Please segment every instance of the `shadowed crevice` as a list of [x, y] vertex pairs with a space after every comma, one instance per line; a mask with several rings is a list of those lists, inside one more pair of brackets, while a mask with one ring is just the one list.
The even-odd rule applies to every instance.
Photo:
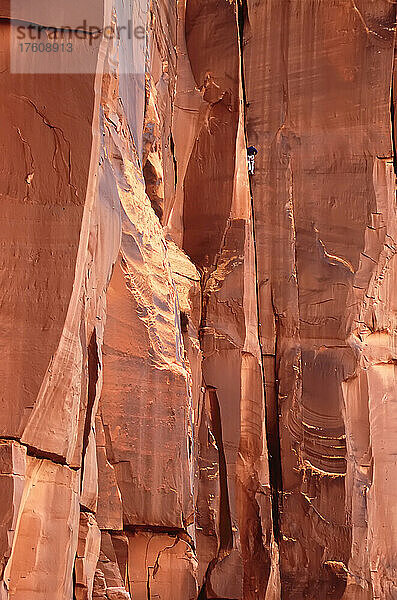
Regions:
[[85, 462], [90, 433], [92, 426], [93, 413], [96, 397], [96, 388], [98, 380], [100, 364], [97, 344], [96, 329], [93, 330], [88, 347], [88, 391], [87, 404], [84, 428], [82, 450], [81, 484], [82, 485], [83, 481]]

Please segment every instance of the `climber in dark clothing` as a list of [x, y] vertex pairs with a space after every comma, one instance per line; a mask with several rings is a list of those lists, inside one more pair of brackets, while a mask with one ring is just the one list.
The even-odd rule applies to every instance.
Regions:
[[256, 148], [252, 145], [247, 148], [247, 152], [248, 172], [251, 176], [252, 175], [254, 174], [255, 162], [255, 157], [258, 152]]

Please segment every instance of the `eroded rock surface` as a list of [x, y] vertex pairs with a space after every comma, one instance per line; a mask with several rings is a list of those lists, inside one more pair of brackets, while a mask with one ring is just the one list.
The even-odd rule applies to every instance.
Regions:
[[[21, 3], [0, 3], [2, 165], [0, 172], [2, 247], [1, 292], [2, 402], [0, 414], [0, 600], [371, 600], [397, 600], [396, 313], [397, 242], [395, 126], [395, 3], [388, 0], [102, 0], [94, 6], [113, 31], [133, 18], [144, 24], [137, 39], [81, 35], [74, 40], [75, 64], [90, 60], [85, 73], [37, 73], [40, 55], [25, 53], [23, 74], [13, 73], [9, 49], [21, 23], [40, 20], [33, 8]], [[258, 148], [254, 175], [247, 175], [246, 145]], [[63, 26], [50, 10], [38, 24], [46, 31]]]

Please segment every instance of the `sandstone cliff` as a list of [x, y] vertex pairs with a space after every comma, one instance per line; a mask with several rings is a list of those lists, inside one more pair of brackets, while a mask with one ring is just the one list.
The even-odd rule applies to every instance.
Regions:
[[[396, 6], [387, 0], [97, 0], [102, 25], [114, 30], [134, 18], [144, 25], [135, 37], [80, 35], [73, 37], [73, 69], [43, 67], [44, 53], [26, 51], [13, 62], [19, 28], [33, 22], [48, 35], [69, 21], [76, 34], [76, 1], [59, 8], [14, 0], [0, 3], [1, 63], [1, 295], [0, 528], [1, 600], [351, 600], [397, 600], [397, 336], [397, 234], [394, 55]], [[247, 175], [246, 147], [252, 144], [258, 149], [254, 176]]]

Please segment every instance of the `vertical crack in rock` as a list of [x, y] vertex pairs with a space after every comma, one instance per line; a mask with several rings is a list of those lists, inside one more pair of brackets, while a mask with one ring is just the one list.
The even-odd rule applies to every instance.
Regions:
[[[265, 399], [265, 427], [268, 452], [268, 458], [272, 501], [271, 505], [273, 529], [275, 540], [279, 542], [280, 532], [280, 503], [282, 499], [282, 474], [280, 441], [278, 397], [279, 393], [279, 371], [278, 343], [279, 329], [278, 316], [274, 304], [272, 290], [271, 292], [272, 306], [275, 323], [274, 379], [275, 383], [274, 406], [270, 406], [270, 397], [266, 392], [265, 371], [263, 363], [263, 349], [261, 341], [260, 314], [260, 296], [258, 270], [257, 239], [255, 217], [254, 196], [251, 179], [249, 179], [250, 206], [251, 212], [253, 244], [254, 248], [255, 281], [256, 289], [256, 308], [258, 328], [258, 338], [261, 351], [261, 365]], [[248, 147], [246, 113], [247, 100], [245, 82], [244, 59], [244, 46], [245, 26], [249, 25], [247, 0], [237, 0], [238, 8], [239, 41], [240, 47], [240, 65], [244, 107], [244, 136]]]
[[244, 32], [249, 23], [248, 9], [247, 0], [236, 0], [237, 6], [237, 15], [238, 31], [240, 54], [240, 70], [241, 84], [243, 96], [243, 102], [244, 134], [245, 139], [246, 137], [246, 111], [247, 101], [245, 81], [244, 62]]
[[95, 416], [93, 412], [96, 402], [97, 386], [99, 375], [100, 362], [98, 352], [96, 329], [92, 332], [88, 346], [87, 366], [88, 374], [87, 407], [86, 407], [84, 428], [83, 432], [82, 451], [81, 478], [81, 485], [83, 485], [83, 480], [89, 436], [93, 426], [93, 419]]
[[74, 565], [72, 577], [73, 591], [73, 600], [77, 600], [76, 591], [76, 565]]
[[271, 299], [275, 325], [274, 371], [274, 379], [275, 385], [274, 400], [273, 407], [268, 400], [266, 403], [266, 427], [269, 456], [269, 462], [270, 478], [272, 494], [272, 510], [274, 535], [277, 542], [280, 542], [280, 511], [283, 491], [282, 476], [281, 450], [280, 441], [279, 403], [280, 375], [280, 359], [278, 346], [280, 333], [279, 328], [279, 317], [275, 308], [273, 298], [273, 293], [271, 290]]
[[[391, 130], [392, 154], [393, 166], [397, 184], [397, 150], [396, 152], [397, 143], [396, 134], [397, 136], [396, 125], [396, 117], [397, 119], [396, 110], [397, 97], [396, 90], [396, 83], [397, 75], [396, 68], [397, 50], [396, 41], [394, 41], [394, 49], [393, 64], [391, 73], [390, 96], [390, 108]], [[396, 32], [395, 35], [396, 38]]]
[[208, 389], [211, 417], [212, 431], [214, 435], [219, 455], [219, 485], [220, 489], [219, 512], [219, 531], [220, 535], [219, 542], [219, 548], [218, 552], [221, 554], [225, 551], [230, 551], [233, 546], [233, 537], [229, 498], [227, 466], [226, 461], [223, 441], [221, 417], [219, 403], [216, 389], [209, 386]]
[[176, 190], [178, 181], [178, 175], [177, 162], [175, 154], [175, 145], [173, 136], [171, 131], [169, 138], [170, 148], [173, 163], [174, 171], [174, 190]]
[[147, 567], [148, 574], [147, 583], [147, 600], [151, 600], [151, 587], [150, 582], [151, 576], [154, 580], [159, 569], [159, 563], [161, 555], [168, 550], [174, 548], [178, 544], [179, 540], [178, 536], [176, 536], [174, 542], [170, 545], [163, 548], [159, 551], [152, 566]]
[[216, 389], [212, 386], [206, 385], [206, 392], [209, 406], [210, 430], [208, 433], [213, 439], [213, 443], [217, 451], [218, 457], [218, 481], [219, 489], [218, 512], [217, 527], [219, 534], [216, 554], [213, 559], [209, 562], [198, 597], [198, 600], [202, 599], [206, 600], [209, 593], [211, 598], [214, 593], [211, 582], [211, 575], [219, 562], [229, 555], [233, 548], [233, 534], [230, 507], [228, 477], [222, 430], [222, 426], [220, 408]]

